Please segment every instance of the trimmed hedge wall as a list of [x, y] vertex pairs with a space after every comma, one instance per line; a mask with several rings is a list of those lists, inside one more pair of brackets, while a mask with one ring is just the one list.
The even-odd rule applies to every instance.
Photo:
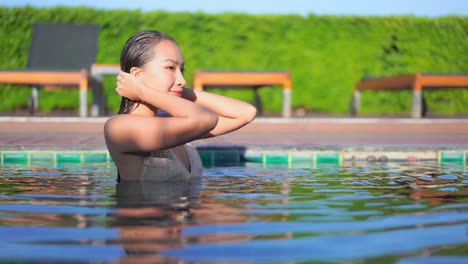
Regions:
[[[43, 9], [29, 7], [17, 8], [0, 7], [0, 68], [7, 69], [24, 68], [27, 60], [33, 25], [37, 22], [78, 23], [93, 23], [101, 26], [97, 63], [118, 63], [122, 46], [131, 35], [142, 30], [155, 29], [171, 34], [179, 43], [185, 55], [187, 83], [191, 83], [194, 71], [198, 69], [263, 70], [289, 70], [293, 79], [293, 107], [338, 114], [348, 112], [354, 85], [365, 75], [378, 76], [388, 76], [418, 72], [434, 72], [443, 73], [468, 72], [468, 18], [455, 16], [430, 19], [407, 16], [403, 17], [355, 17], [279, 15], [252, 15], [233, 13], [220, 14], [149, 12], [118, 10], [109, 11], [86, 8], [66, 8], [62, 7]], [[374, 114], [409, 113], [411, 109], [411, 91], [363, 92], [361, 114]], [[445, 114], [468, 113], [468, 89], [443, 89], [424, 92], [429, 108], [434, 113]], [[78, 108], [78, 91], [46, 92], [41, 90], [41, 110], [46, 111], [56, 108]], [[0, 111], [12, 110], [27, 106], [30, 89], [8, 85], [0, 85], [0, 95], [4, 99]], [[282, 96], [280, 87], [259, 89], [266, 111], [280, 112]], [[109, 93], [108, 109], [115, 112], [120, 104], [120, 98], [114, 92], [115, 78], [110, 77], [105, 80], [105, 88]], [[217, 90], [219, 93], [249, 101], [253, 100], [253, 91]]]

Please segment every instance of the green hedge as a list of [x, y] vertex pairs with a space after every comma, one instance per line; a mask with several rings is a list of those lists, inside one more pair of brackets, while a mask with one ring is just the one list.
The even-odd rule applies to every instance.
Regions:
[[[402, 17], [355, 17], [279, 15], [252, 15], [233, 13], [220, 14], [149, 12], [119, 10], [109, 11], [86, 8], [63, 8], [38, 9], [30, 7], [16, 8], [0, 7], [0, 68], [22, 68], [26, 66], [33, 25], [37, 22], [92, 23], [101, 25], [97, 63], [118, 63], [122, 46], [131, 35], [141, 30], [156, 29], [169, 34], [177, 39], [184, 53], [187, 66], [186, 75], [190, 85], [195, 69], [268, 70], [289, 70], [293, 79], [293, 107], [329, 113], [345, 113], [349, 111], [353, 87], [364, 75], [387, 76], [417, 72], [468, 72], [468, 18], [455, 16], [429, 19], [408, 16]], [[361, 113], [368, 114], [399, 113], [409, 113], [411, 108], [411, 95], [409, 91], [363, 92]], [[431, 111], [442, 114], [468, 113], [468, 89], [445, 89], [424, 92]], [[41, 91], [41, 109], [46, 111], [56, 108], [78, 108], [78, 92], [49, 92]], [[30, 90], [23, 87], [2, 85], [0, 91], [4, 103], [0, 104], [0, 111], [12, 110], [26, 106]], [[277, 112], [281, 110], [281, 87], [259, 89], [267, 111]], [[114, 92], [115, 78], [106, 78], [105, 88], [109, 93], [109, 109], [116, 112], [121, 100]], [[249, 90], [216, 90], [221, 93], [245, 100], [252, 100], [254, 94]]]

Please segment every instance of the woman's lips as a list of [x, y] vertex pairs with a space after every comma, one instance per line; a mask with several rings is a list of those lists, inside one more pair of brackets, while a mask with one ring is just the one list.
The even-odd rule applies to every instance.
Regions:
[[182, 93], [182, 91], [171, 91], [170, 93], [176, 96], [181, 97]]

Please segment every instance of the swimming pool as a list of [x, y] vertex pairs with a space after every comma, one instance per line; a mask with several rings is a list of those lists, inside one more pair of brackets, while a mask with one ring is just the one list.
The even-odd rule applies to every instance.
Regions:
[[353, 162], [285, 165], [280, 163], [241, 163], [234, 166], [207, 167], [202, 178], [188, 182], [164, 183], [115, 183], [115, 166], [110, 163], [39, 162], [32, 164], [4, 164], [0, 169], [0, 262], [55, 262], [190, 263], [392, 263], [405, 264], [434, 263], [468, 263], [468, 170], [464, 162], [417, 161], [413, 162]]

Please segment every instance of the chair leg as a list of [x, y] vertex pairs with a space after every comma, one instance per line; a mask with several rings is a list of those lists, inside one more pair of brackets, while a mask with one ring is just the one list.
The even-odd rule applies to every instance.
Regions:
[[421, 91], [413, 91], [413, 99], [412, 108], [412, 112], [411, 114], [412, 118], [421, 118], [422, 114], [422, 96]]
[[361, 102], [360, 92], [357, 90], [355, 90], [352, 98], [351, 107], [351, 114], [352, 116], [356, 116], [360, 107]]
[[259, 116], [263, 115], [263, 107], [262, 103], [261, 98], [258, 93], [258, 87], [255, 87], [254, 90], [254, 104], [257, 109], [257, 112]]
[[422, 87], [421, 78], [421, 74], [416, 72], [412, 86], [412, 106], [411, 117], [414, 118], [418, 118], [418, 119], [422, 117], [423, 107], [423, 100], [422, 91], [423, 91]]
[[292, 109], [291, 100], [292, 100], [291, 95], [291, 89], [287, 89], [283, 88], [283, 104], [282, 117], [286, 118], [290, 118], [291, 116]]
[[101, 98], [101, 102], [100, 111], [101, 115], [106, 115], [107, 113], [107, 95], [104, 90]]
[[101, 82], [93, 78], [91, 79], [91, 83], [93, 94], [93, 102], [91, 108], [91, 116], [96, 117], [102, 114], [102, 97], [103, 95]]
[[37, 87], [33, 87], [32, 90], [31, 96], [30, 97], [28, 106], [30, 115], [34, 115], [35, 111], [39, 108], [39, 92]]
[[87, 108], [87, 100], [88, 80], [87, 70], [83, 68], [80, 72], [81, 75], [79, 87], [80, 99], [80, 117], [87, 117], [88, 113]]
[[427, 116], [428, 108], [427, 102], [425, 97], [423, 93], [422, 98], [422, 114], [421, 112], [422, 117], [426, 117]]

